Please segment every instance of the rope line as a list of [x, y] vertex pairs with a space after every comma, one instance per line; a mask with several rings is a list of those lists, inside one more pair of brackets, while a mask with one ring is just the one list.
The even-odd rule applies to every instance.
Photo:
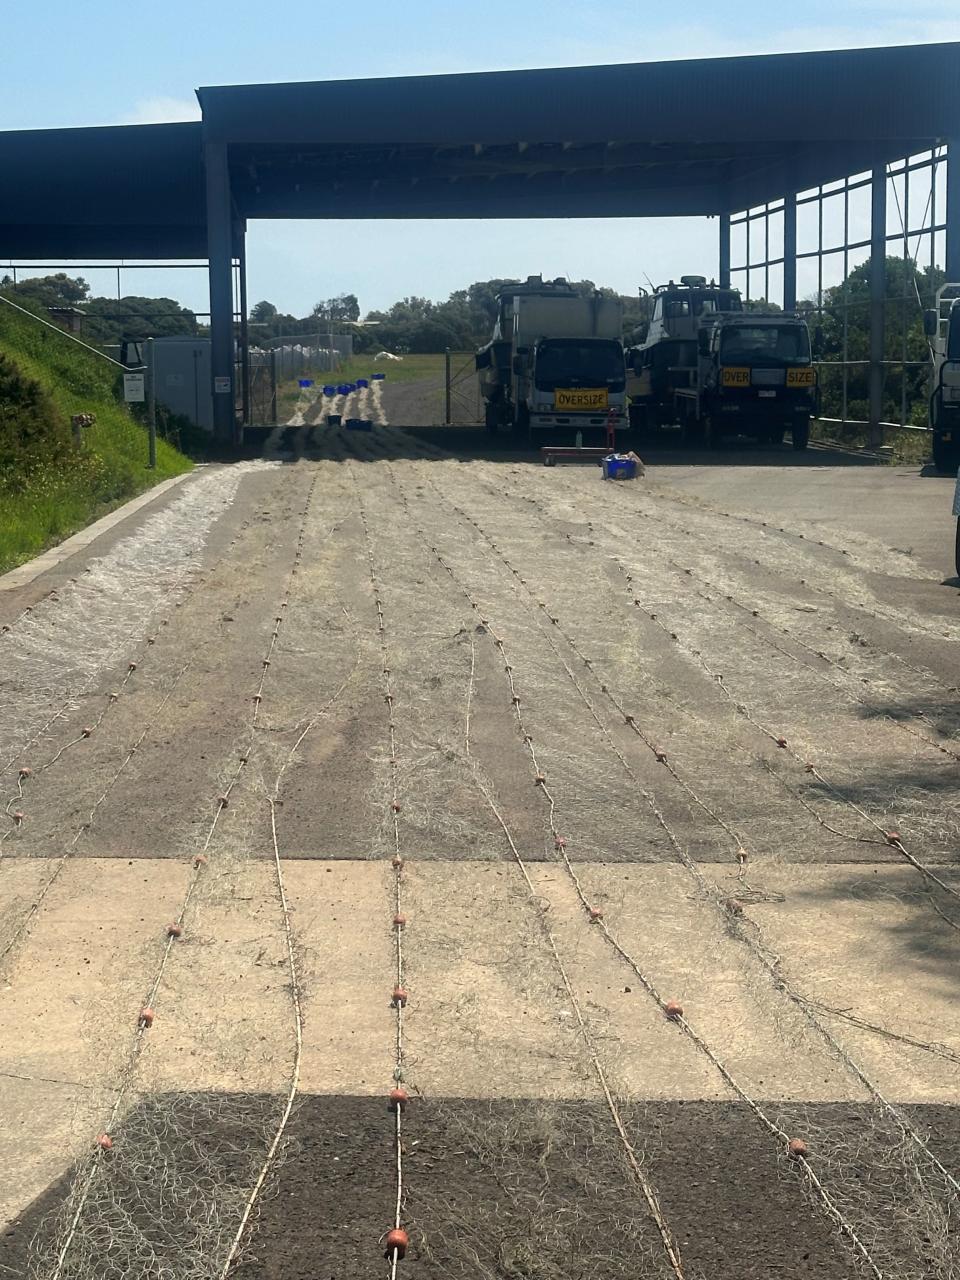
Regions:
[[[257, 727], [265, 680], [289, 598], [290, 579], [295, 578], [302, 553], [308, 512], [319, 475], [319, 471], [309, 490], [301, 516], [301, 523], [293, 562], [265, 658], [262, 662], [260, 678], [253, 698], [247, 745], [243, 746], [228, 785], [219, 797], [200, 852], [193, 859], [192, 872], [174, 924], [175, 929], [168, 928], [160, 960], [141, 1010], [126, 1066], [122, 1074], [115, 1101], [107, 1119], [107, 1133], [113, 1127], [134, 1084], [134, 1077], [145, 1042], [145, 1033], [153, 1024], [155, 1002], [161, 987], [171, 953], [198, 888], [206, 856], [229, 798], [250, 758], [252, 740]], [[60, 1280], [64, 1264], [77, 1233], [104, 1150], [98, 1144], [79, 1187], [76, 1206], [49, 1280]]]
[[[921, 1136], [897, 1106], [887, 1098], [869, 1078], [830, 1032], [813, 1014], [814, 1005], [789, 985], [781, 974], [779, 957], [773, 957], [762, 940], [761, 930], [755, 925], [757, 936], [753, 949], [777, 987], [801, 1010], [809, 1024], [829, 1046], [831, 1050], [847, 1067], [870, 1096], [897, 1125], [903, 1135], [910, 1138], [923, 1152], [949, 1188], [960, 1193], [960, 1183], [931, 1151]], [[428, 482], [445, 502], [471, 523], [494, 550], [528, 594], [532, 596], [524, 580], [478, 523], [444, 496], [427, 476]], [[599, 683], [600, 678], [591, 661], [584, 658], [576, 643], [563, 629], [557, 620], [551, 617], [551, 625], [557, 628], [584, 663], [594, 680]], [[707, 896], [723, 910], [728, 922], [732, 924], [735, 933], [740, 934], [739, 912], [720, 902], [717, 890], [711, 890]], [[571, 871], [582, 902], [593, 922], [603, 924], [602, 917], [594, 915], [571, 866]], [[590, 706], [584, 692], [551, 640], [551, 645], [584, 701]], [[684, 866], [693, 871], [702, 887], [706, 883], [698, 868], [684, 851], [681, 860]], [[609, 684], [600, 683], [601, 692], [620, 710], [622, 706], [609, 689]], [[569, 864], [565, 839], [555, 834], [558, 849], [564, 862]], [[443, 564], [447, 571], [473, 603], [468, 591], [456, 578], [449, 566]], [[669, 834], [669, 829], [661, 814], [655, 809], [660, 824]], [[671, 841], [677, 851], [681, 851], [680, 843], [671, 832]], [[741, 874], [746, 857], [746, 850], [740, 848]], [[513, 693], [514, 705], [520, 719], [518, 694]], [[514, 688], [512, 668], [508, 667], [511, 688]], [[497, 648], [503, 653], [503, 641], [496, 640]], [[551, 797], [550, 822], [553, 827], [553, 805]], [[525, 743], [529, 737], [524, 729], [522, 733]], [[536, 757], [532, 756], [539, 777], [539, 768], [536, 764]], [[730, 830], [720, 819], [716, 818], [726, 830]], [[691, 798], [696, 798], [696, 793], [690, 789]], [[617, 756], [625, 763], [621, 754], [618, 750]], [[433, 547], [434, 554], [440, 558], [438, 552]], [[670, 765], [665, 758], [661, 763]], [[545, 629], [541, 617], [541, 628]], [[710, 809], [702, 805], [709, 814]], [[595, 719], [595, 712], [590, 708]]]
[[[789, 1149], [790, 1135], [769, 1117], [673, 1001], [666, 1000], [636, 960], [619, 941], [587, 894], [567, 851], [568, 842], [556, 825], [556, 800], [541, 771], [533, 739], [525, 724], [512, 666], [506, 659], [504, 642], [486, 619], [481, 618], [505, 664], [505, 673], [521, 739], [530, 757], [536, 782], [548, 806], [548, 821], [555, 847], [589, 922], [600, 930], [606, 941], [631, 970], [661, 1011], [677, 1024], [694, 1045], [706, 1056], [725, 1082], [746, 1105], [769, 1133], [778, 1139], [782, 1149]], [[876, 1280], [883, 1280], [883, 1275], [853, 1224], [844, 1216], [805, 1155], [799, 1152], [793, 1156], [830, 1219], [850, 1241]], [[583, 699], [604, 736], [635, 783], [644, 790], [551, 638], [550, 645]], [[518, 851], [502, 818], [479, 779], [478, 783], [505, 832], [515, 857], [520, 864], [535, 902], [537, 897]], [[438, 550], [432, 546], [433, 554], [478, 613], [481, 607]], [[600, 1079], [619, 1130], [623, 1127], [587, 1029], [583, 1026]], [[543, 921], [566, 986], [568, 982], [552, 933]], [[633, 1149], [622, 1131], [631, 1165], [636, 1158]], [[576, 1009], [576, 998], [570, 989], [571, 999]], [[502, 555], [501, 559], [515, 572]]]
[[407, 921], [404, 914], [403, 875], [404, 866], [400, 829], [401, 804], [397, 728], [394, 714], [395, 696], [383, 603], [372, 539], [361, 490], [352, 461], [346, 463], [355, 490], [377, 620], [377, 630], [381, 659], [381, 676], [388, 716], [388, 736], [390, 771], [390, 811], [392, 818], [394, 883], [393, 887], [395, 962], [395, 984], [392, 1003], [395, 1013], [395, 1045], [394, 1092], [391, 1096], [394, 1119], [395, 1186], [394, 1236], [388, 1239], [386, 1258], [390, 1264], [391, 1280], [396, 1280], [398, 1263], [404, 1257], [406, 1236], [402, 1228], [405, 1191], [402, 1117], [406, 1095], [401, 1087], [406, 1078], [404, 1034], [404, 1011], [407, 999], [403, 947], [403, 936]]

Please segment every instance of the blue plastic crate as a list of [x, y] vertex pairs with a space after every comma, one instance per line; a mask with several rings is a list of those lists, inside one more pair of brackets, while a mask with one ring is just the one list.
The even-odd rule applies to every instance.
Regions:
[[623, 480], [636, 478], [637, 472], [637, 464], [635, 459], [614, 453], [603, 457], [602, 462], [603, 475], [605, 479]]

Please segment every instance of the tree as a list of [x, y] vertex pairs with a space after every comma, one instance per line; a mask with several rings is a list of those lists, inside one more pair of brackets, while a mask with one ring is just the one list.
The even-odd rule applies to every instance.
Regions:
[[[898, 421], [905, 401], [908, 421], [923, 425], [927, 415], [929, 349], [923, 330], [923, 309], [932, 306], [938, 289], [946, 280], [940, 267], [918, 268], [911, 258], [888, 256], [886, 260], [884, 361], [882, 414], [885, 420]], [[871, 264], [868, 260], [852, 270], [844, 283], [825, 290], [819, 308], [815, 297], [804, 301], [799, 308], [808, 318], [812, 329], [819, 329], [824, 361], [842, 362], [846, 335], [846, 359], [851, 362], [846, 371], [847, 417], [864, 420], [869, 417], [870, 301]], [[828, 364], [820, 372], [823, 415], [830, 417], [842, 416], [844, 376], [841, 368], [831, 369]], [[905, 358], [910, 368], [897, 367]]]
[[49, 276], [30, 278], [14, 283], [11, 277], [5, 277], [2, 283], [5, 292], [15, 299], [19, 298], [28, 300], [35, 305], [43, 308], [58, 307], [80, 307], [88, 298], [90, 287], [86, 280], [81, 277], [72, 278], [61, 272]]
[[356, 323], [360, 318], [360, 306], [355, 294], [342, 294], [335, 297], [319, 302], [315, 305], [311, 314], [314, 319], [333, 324], [343, 324]]
[[269, 323], [276, 319], [278, 312], [278, 308], [269, 301], [263, 300], [254, 305], [251, 309], [249, 317], [250, 321], [258, 324]]
[[82, 331], [85, 337], [103, 345], [115, 344], [126, 338], [162, 337], [196, 335], [198, 327], [195, 314], [182, 306], [174, 299], [164, 297], [156, 298], [131, 295], [118, 300], [110, 298], [93, 298], [82, 308], [84, 316]]

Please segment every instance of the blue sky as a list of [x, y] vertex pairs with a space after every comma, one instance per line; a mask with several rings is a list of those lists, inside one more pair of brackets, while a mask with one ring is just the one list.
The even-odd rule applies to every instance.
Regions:
[[[640, 0], [485, 0], [409, 0], [405, 5], [372, 0], [361, 6], [286, 0], [273, 7], [249, 0], [168, 0], [147, 7], [122, 0], [46, 0], [46, 4], [9, 3], [0, 28], [0, 128], [13, 129], [194, 119], [196, 86], [624, 62], [960, 39], [960, 8], [954, 0], [812, 0], [803, 4], [748, 0], [734, 4], [690, 0], [682, 7]], [[534, 273], [588, 277], [631, 293], [648, 275], [658, 281], [688, 271], [715, 271], [715, 224], [698, 219], [435, 223], [253, 223], [250, 236], [250, 300], [267, 297], [285, 310], [304, 312], [319, 298], [346, 291], [357, 293], [364, 309], [380, 307], [407, 293], [440, 298], [475, 279]], [[204, 272], [127, 274], [125, 292], [169, 293], [202, 310], [207, 304]], [[106, 273], [86, 273], [99, 293], [116, 287]]]

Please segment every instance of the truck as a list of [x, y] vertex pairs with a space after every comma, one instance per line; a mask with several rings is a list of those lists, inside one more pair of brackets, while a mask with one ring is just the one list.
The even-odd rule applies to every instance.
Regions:
[[597, 435], [626, 422], [626, 373], [622, 333], [622, 304], [619, 298], [579, 292], [562, 278], [545, 282], [538, 276], [530, 276], [524, 284], [507, 286], [497, 298], [498, 311], [492, 339], [476, 353], [476, 365], [485, 408], [485, 424], [490, 431], [509, 429], [535, 443], [547, 433], [583, 438], [587, 433]]
[[941, 472], [955, 472], [960, 466], [960, 284], [943, 284], [937, 294], [935, 307], [924, 313], [924, 328], [929, 342], [931, 361], [931, 388], [929, 404], [929, 425], [931, 429], [934, 466]]
[[678, 425], [685, 443], [719, 447], [726, 436], [736, 434], [779, 445], [788, 433], [796, 450], [807, 448], [811, 420], [817, 409], [817, 375], [813, 364], [809, 331], [805, 320], [798, 314], [745, 309], [738, 290], [708, 282], [704, 276], [683, 276], [678, 284], [672, 281], [654, 290], [648, 332], [641, 343], [627, 351], [630, 425], [640, 434]]

